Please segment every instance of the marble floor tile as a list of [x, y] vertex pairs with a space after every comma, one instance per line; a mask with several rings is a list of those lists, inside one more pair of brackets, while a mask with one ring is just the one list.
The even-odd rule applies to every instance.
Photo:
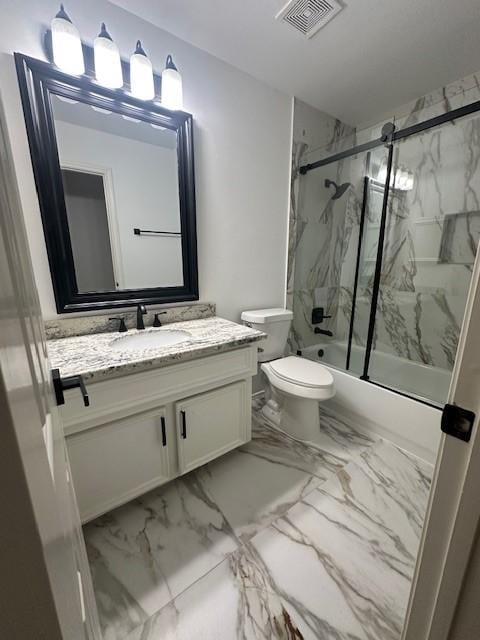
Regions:
[[375, 483], [381, 485], [384, 491], [390, 495], [392, 500], [396, 501], [407, 515], [412, 529], [419, 536], [423, 527], [433, 471], [433, 466], [389, 443], [382, 440], [362, 456], [363, 462], [363, 470]]
[[314, 445], [302, 443], [272, 428], [260, 412], [257, 403], [253, 416], [253, 438], [248, 444], [198, 470], [198, 479], [203, 488], [224, 515], [241, 541], [246, 541], [281, 515], [304, 496], [334, 475], [354, 457], [372, 445], [376, 441], [327, 411], [321, 411], [321, 432], [318, 444]]
[[130, 633], [124, 640], [302, 640], [295, 623], [284, 606], [281, 599], [270, 586], [268, 576], [255, 554], [247, 545], [237, 551], [175, 599], [160, 611]]
[[84, 531], [99, 612], [105, 640], [115, 640], [140, 624], [217, 565], [239, 546], [236, 537], [223, 515], [204, 493], [193, 474], [151, 492], [86, 525]]
[[243, 447], [88, 524], [84, 529], [105, 640], [330, 640], [399, 640], [429, 491], [431, 467], [382, 440], [373, 440], [333, 414], [322, 412], [322, 435], [316, 446], [303, 444], [271, 428], [259, 412], [260, 403], [254, 403], [253, 440]]
[[305, 497], [250, 541], [264, 564], [263, 571], [268, 574], [270, 583], [295, 621], [303, 639], [399, 640], [401, 633], [429, 491], [431, 469], [428, 465], [382, 441], [351, 462], [335, 476]]

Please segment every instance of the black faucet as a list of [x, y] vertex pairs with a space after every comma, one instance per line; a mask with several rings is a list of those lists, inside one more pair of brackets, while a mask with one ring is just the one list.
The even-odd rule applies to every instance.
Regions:
[[137, 322], [136, 326], [137, 330], [141, 330], [145, 329], [144, 320], [143, 322], [143, 317], [147, 312], [147, 311], [144, 305], [140, 304], [138, 305], [137, 306]]
[[323, 330], [318, 327], [315, 327], [314, 332], [316, 334], [322, 334], [331, 337], [333, 337], [333, 333], [331, 331], [327, 330]]

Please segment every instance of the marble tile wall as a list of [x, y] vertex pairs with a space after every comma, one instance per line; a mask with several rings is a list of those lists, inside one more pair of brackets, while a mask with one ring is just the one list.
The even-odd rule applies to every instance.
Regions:
[[398, 129], [406, 127], [479, 100], [480, 91], [480, 71], [449, 84], [416, 99], [407, 104], [395, 108], [383, 118], [369, 126], [360, 127], [357, 132], [357, 138], [359, 143], [378, 137], [384, 123], [394, 121]]
[[316, 161], [326, 150], [330, 154], [352, 146], [355, 142], [354, 129], [338, 120], [295, 99], [295, 114], [293, 131], [289, 243], [287, 278], [287, 307], [296, 311], [289, 341], [291, 350], [295, 350], [307, 339], [311, 306], [331, 306], [329, 297], [335, 295], [331, 284], [335, 279], [335, 255], [339, 249], [339, 233], [341, 229], [341, 220], [334, 213], [335, 203], [330, 202], [330, 191], [324, 187], [324, 181], [328, 176], [340, 184], [342, 169], [341, 165], [334, 176], [322, 174], [321, 170], [302, 176], [298, 173], [301, 165]]
[[[406, 168], [413, 174], [414, 184], [410, 191], [391, 190], [383, 269], [374, 346], [379, 350], [420, 363], [452, 370], [476, 248], [480, 234], [480, 153], [480, 115], [475, 115], [407, 139], [395, 147], [394, 169]], [[364, 180], [364, 175], [377, 176], [385, 151], [381, 148], [372, 152], [368, 168], [365, 154], [335, 163], [299, 177], [297, 156], [292, 168], [292, 216], [295, 220], [290, 241], [288, 296], [295, 312], [289, 348], [294, 350], [329, 340], [315, 335], [310, 322], [311, 307], [324, 305], [332, 318], [321, 326], [331, 330], [336, 341], [346, 341], [348, 336]], [[391, 115], [400, 129], [446, 111], [480, 99], [480, 74], [476, 74], [421, 98]], [[370, 191], [354, 328], [354, 344], [364, 345], [367, 331], [378, 234], [378, 225], [383, 194]], [[359, 142], [378, 137], [383, 122], [336, 141], [336, 149], [350, 147], [353, 137]], [[331, 155], [331, 149], [310, 150], [304, 141], [294, 138], [294, 147], [302, 151], [301, 162]], [[324, 188], [325, 178], [350, 185], [342, 197], [335, 200], [333, 188]], [[298, 121], [293, 134], [302, 128]], [[302, 119], [305, 115], [300, 111], [297, 118]]]
[[[414, 189], [407, 191], [392, 190], [389, 203], [383, 267], [376, 326], [375, 349], [424, 364], [451, 370], [453, 366], [480, 230], [480, 116], [476, 115], [408, 139], [397, 146], [394, 159], [394, 169], [407, 166], [414, 176]], [[355, 331], [357, 344], [364, 344], [368, 319], [372, 280], [373, 261], [369, 264], [362, 263]], [[370, 212], [368, 233], [375, 239], [378, 234], [378, 212]], [[343, 322], [350, 321], [350, 308], [345, 305]]]

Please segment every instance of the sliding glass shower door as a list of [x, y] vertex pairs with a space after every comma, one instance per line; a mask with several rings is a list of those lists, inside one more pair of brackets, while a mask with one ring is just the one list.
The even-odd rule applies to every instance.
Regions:
[[367, 152], [367, 159], [366, 168], [363, 178], [363, 190], [362, 203], [355, 242], [352, 252], [356, 251], [355, 271], [351, 270], [351, 265], [347, 265], [342, 279], [352, 282], [351, 304], [345, 312], [350, 326], [346, 345], [347, 356], [345, 369], [360, 376], [363, 372], [366, 354], [367, 340], [372, 304], [373, 286], [378, 248], [379, 231], [382, 214], [382, 207], [384, 198], [386, 173], [383, 169], [387, 166], [388, 156], [388, 149], [383, 146]]
[[[366, 228], [374, 225], [379, 215], [378, 191], [367, 199], [365, 177], [378, 169], [386, 161], [387, 151], [383, 146], [371, 152], [364, 152], [326, 164], [303, 176], [299, 195], [296, 239], [293, 302], [294, 317], [292, 336], [292, 348], [301, 352], [303, 356], [313, 359], [321, 359], [332, 366], [361, 372], [364, 355], [366, 330], [368, 326], [369, 288], [365, 279], [375, 263], [376, 247], [375, 239], [369, 235], [366, 245], [366, 258], [369, 268], [362, 271], [362, 285], [355, 300], [359, 255], [359, 242]], [[355, 328], [352, 322], [352, 310], [355, 306], [359, 309]], [[313, 316], [320, 308], [325, 318], [319, 323]]]
[[447, 396], [480, 235], [480, 102], [399, 131], [390, 126], [390, 135], [316, 161], [313, 157], [303, 168], [298, 201], [293, 298], [294, 319], [291, 346], [301, 355], [349, 372], [371, 382], [436, 405], [443, 404]]
[[[386, 204], [386, 225], [378, 295], [375, 313], [374, 338], [367, 375], [370, 380], [418, 397], [440, 403], [444, 402], [447, 395], [480, 234], [480, 116], [477, 112], [394, 142], [391, 175]], [[356, 316], [354, 324], [363, 329], [363, 319]]]

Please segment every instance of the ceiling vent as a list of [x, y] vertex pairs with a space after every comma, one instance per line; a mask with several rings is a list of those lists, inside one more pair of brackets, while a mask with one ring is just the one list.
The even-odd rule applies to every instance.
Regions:
[[334, 17], [341, 11], [342, 7], [336, 0], [290, 0], [280, 12], [276, 16], [276, 20], [281, 20], [295, 28], [308, 38], [310, 38], [314, 35]]

